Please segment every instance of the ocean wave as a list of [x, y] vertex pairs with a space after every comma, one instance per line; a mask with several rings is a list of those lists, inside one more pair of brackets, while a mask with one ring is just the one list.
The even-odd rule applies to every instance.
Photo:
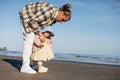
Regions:
[[[90, 55], [85, 54], [75, 53], [70, 54], [72, 53], [53, 53], [55, 54], [55, 58], [53, 59], [58, 60], [65, 60], [69, 61], [84, 62], [90, 63], [103, 64], [116, 65], [120, 65], [120, 56], [110, 56], [96, 55], [90, 54], [92, 55], [88, 54]], [[22, 56], [22, 52], [12, 51], [0, 51], [0, 55], [15, 56]]]

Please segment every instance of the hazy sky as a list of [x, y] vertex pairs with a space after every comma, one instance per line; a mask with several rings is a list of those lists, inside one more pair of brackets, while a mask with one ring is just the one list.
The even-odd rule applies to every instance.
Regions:
[[116, 54], [114, 55], [120, 54], [120, 0], [0, 0], [0, 46], [1, 47], [7, 46], [8, 50], [18, 51], [22, 51], [23, 47], [23, 37], [21, 28], [22, 26], [20, 23], [19, 15], [18, 13], [20, 9], [21, 9], [27, 4], [31, 2], [41, 1], [45, 1], [50, 3], [54, 5], [58, 8], [67, 3], [70, 3], [72, 6], [72, 17], [70, 21], [65, 23], [56, 23], [56, 24], [52, 26], [53, 31], [55, 35], [55, 36], [53, 39], [53, 48], [54, 52], [59, 53], [70, 53], [97, 54]]

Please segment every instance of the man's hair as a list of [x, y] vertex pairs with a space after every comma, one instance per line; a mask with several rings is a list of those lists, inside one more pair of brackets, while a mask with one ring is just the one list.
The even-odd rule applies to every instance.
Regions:
[[69, 21], [71, 18], [71, 14], [72, 14], [70, 9], [71, 7], [71, 5], [70, 4], [66, 4], [62, 6], [59, 10], [59, 11], [63, 11], [65, 16], [69, 16]]

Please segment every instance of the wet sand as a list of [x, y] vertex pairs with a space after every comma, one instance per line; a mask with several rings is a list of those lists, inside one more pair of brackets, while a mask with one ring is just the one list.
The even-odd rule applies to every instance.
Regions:
[[[52, 60], [48, 62], [44, 62], [44, 66], [48, 67], [49, 69], [50, 70], [46, 73], [29, 74], [19, 72], [22, 62], [22, 58], [20, 57], [4, 56], [0, 56], [0, 80], [120, 80], [120, 66], [107, 65], [99, 64], [83, 63], [79, 62], [65, 61]], [[32, 66], [32, 61], [31, 64]]]

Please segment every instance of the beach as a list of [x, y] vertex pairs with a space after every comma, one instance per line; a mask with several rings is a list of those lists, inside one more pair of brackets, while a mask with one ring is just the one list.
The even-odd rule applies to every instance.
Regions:
[[[0, 80], [120, 80], [120, 66], [100, 64], [86, 63], [79, 62], [67, 61], [57, 60], [53, 60], [46, 62], [44, 62], [44, 66], [48, 67], [49, 69], [47, 73], [28, 74], [19, 72], [20, 68], [22, 64], [22, 57], [4, 56], [1, 55], [0, 58]], [[31, 65], [33, 64], [31, 60]]]

